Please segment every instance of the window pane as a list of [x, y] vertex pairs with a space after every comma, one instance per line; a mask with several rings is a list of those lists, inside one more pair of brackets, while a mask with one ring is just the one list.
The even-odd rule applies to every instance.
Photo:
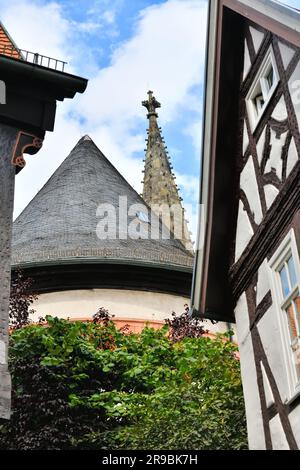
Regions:
[[266, 77], [268, 85], [268, 86], [269, 91], [272, 87], [274, 83], [274, 71], [272, 65]]
[[298, 330], [299, 332], [300, 330], [300, 298], [299, 293], [298, 295], [294, 302], [295, 302], [295, 306], [297, 314]]
[[288, 264], [289, 276], [290, 276], [291, 286], [294, 287], [297, 283], [297, 279], [295, 267], [294, 261], [291, 255], [287, 263]]
[[[296, 367], [297, 379], [300, 380], [300, 345], [298, 332], [296, 330], [296, 322], [298, 322], [298, 329], [299, 327], [299, 319], [300, 297], [296, 297], [294, 305], [294, 309], [290, 306], [287, 311], [289, 317], [289, 321], [291, 338], [291, 347], [293, 355], [293, 360]], [[295, 317], [293, 313], [293, 309], [297, 315]]]
[[256, 110], [256, 112], [258, 115], [263, 108], [265, 103], [262, 93], [261, 89], [260, 89], [257, 95], [253, 98], [253, 102]]
[[283, 296], [285, 298], [289, 295], [290, 291], [286, 266], [284, 266], [279, 272], [281, 281]]
[[289, 328], [292, 342], [298, 336], [296, 322], [294, 311], [292, 303], [286, 310], [287, 316], [288, 316]]

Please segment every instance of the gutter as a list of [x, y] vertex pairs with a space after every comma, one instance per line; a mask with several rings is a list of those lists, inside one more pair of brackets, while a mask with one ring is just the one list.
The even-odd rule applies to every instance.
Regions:
[[43, 66], [4, 55], [0, 55], [0, 77], [5, 80], [6, 77], [10, 77], [10, 82], [15, 82], [15, 78], [20, 81], [20, 75], [24, 81], [36, 81], [42, 83], [48, 87], [52, 87], [62, 95], [55, 99], [63, 100], [65, 97], [69, 98], [73, 98], [77, 92], [82, 93], [84, 92], [87, 86], [88, 80], [74, 75], [59, 71]]

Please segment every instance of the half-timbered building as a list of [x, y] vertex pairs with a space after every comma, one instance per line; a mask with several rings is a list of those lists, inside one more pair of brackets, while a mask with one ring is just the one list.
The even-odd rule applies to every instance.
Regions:
[[210, 2], [206, 78], [205, 116], [201, 194], [201, 220], [192, 301], [194, 313], [221, 320], [236, 321], [241, 360], [241, 367], [248, 427], [249, 445], [251, 449], [299, 449], [300, 442], [300, 194], [300, 12], [272, 0], [214, 0]]

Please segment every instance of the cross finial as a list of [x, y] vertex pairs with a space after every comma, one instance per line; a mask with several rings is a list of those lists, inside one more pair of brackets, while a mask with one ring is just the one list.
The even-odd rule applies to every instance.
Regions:
[[148, 90], [148, 100], [142, 101], [142, 105], [147, 108], [148, 112], [147, 118], [148, 117], [153, 116], [158, 117], [158, 114], [156, 113], [156, 109], [161, 107], [161, 104], [157, 101], [153, 95], [153, 91]]

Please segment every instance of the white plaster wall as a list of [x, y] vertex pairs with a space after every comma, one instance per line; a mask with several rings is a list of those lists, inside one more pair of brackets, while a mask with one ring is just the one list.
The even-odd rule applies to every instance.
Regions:
[[265, 144], [266, 136], [266, 127], [265, 127], [257, 143], [257, 153], [259, 165], [260, 165], [263, 157], [263, 153]]
[[286, 176], [288, 176], [296, 164], [298, 160], [298, 156], [296, 147], [295, 143], [294, 138], [292, 138], [289, 149], [288, 153], [287, 166], [287, 172]]
[[248, 147], [249, 143], [249, 138], [247, 128], [246, 121], [244, 121], [243, 134], [243, 153], [244, 155]]
[[289, 418], [294, 435], [295, 439], [299, 446], [300, 446], [300, 418], [299, 416], [300, 410], [298, 405], [297, 407], [295, 407], [293, 411], [289, 414]]
[[254, 233], [247, 214], [245, 210], [242, 202], [240, 200], [239, 205], [239, 209], [237, 225], [236, 241], [235, 256], [235, 261], [237, 261], [241, 255], [251, 239]]
[[255, 50], [256, 54], [257, 53], [261, 45], [264, 38], [264, 33], [263, 33], [255, 28], [254, 27], [250, 27], [250, 34], [251, 34]]
[[285, 103], [284, 97], [282, 96], [276, 106], [272, 114], [272, 117], [277, 120], [280, 121], [284, 121], [287, 117], [287, 109]]
[[266, 403], [267, 407], [269, 407], [275, 403], [274, 397], [266, 371], [262, 361], [260, 361], [260, 366], [262, 371], [263, 383], [265, 393]]
[[273, 450], [288, 450], [290, 449], [284, 433], [279, 415], [276, 415], [270, 422], [270, 430], [272, 442]]
[[254, 166], [253, 160], [252, 156], [250, 156], [241, 174], [240, 179], [240, 188], [244, 191], [246, 195], [252, 211], [253, 211], [255, 221], [258, 225], [262, 221], [262, 217], [263, 217], [261, 205], [259, 195], [257, 183]]
[[243, 79], [245, 79], [251, 67], [250, 55], [249, 52], [246, 40], [245, 40], [244, 44], [245, 44], [244, 64], [244, 70]]
[[289, 84], [289, 89], [291, 96], [295, 108], [299, 129], [300, 127], [300, 64], [299, 62], [295, 70], [290, 79]]
[[[173, 311], [180, 315], [184, 310], [184, 305], [189, 303], [189, 298], [173, 295], [141, 291], [109, 289], [92, 289], [88, 290], [82, 290], [66, 291], [50, 293], [40, 295], [33, 305], [35, 313], [32, 317], [32, 321], [37, 321], [41, 317], [48, 315], [56, 316], [60, 318], [82, 319], [86, 319], [90, 318], [102, 307], [108, 310], [110, 314], [118, 318], [135, 319], [139, 319], [151, 321], [164, 321], [164, 319], [171, 317]], [[208, 320], [203, 323], [204, 328], [214, 333], [219, 332], [226, 332], [228, 328], [226, 323], [220, 322], [214, 325]], [[231, 329], [236, 330], [233, 325]]]
[[282, 150], [286, 140], [287, 132], [281, 134], [280, 138], [276, 138], [276, 132], [271, 129], [271, 138], [270, 140], [271, 150], [269, 158], [267, 161], [265, 169], [265, 173], [269, 173], [273, 169], [275, 170], [278, 177], [281, 181], [282, 171], [282, 163], [283, 163], [281, 158], [282, 154]]
[[[287, 390], [287, 378], [285, 370], [285, 363], [283, 357], [282, 343], [281, 342], [280, 325], [278, 319], [278, 314], [276, 305], [273, 298], [273, 302], [271, 306], [257, 325], [267, 358], [281, 395], [282, 400], [286, 398]], [[272, 290], [270, 279], [270, 269], [266, 258], [258, 270], [258, 278], [256, 296], [257, 305], [259, 305], [267, 293]], [[264, 389], [268, 396], [268, 387]]]
[[277, 315], [276, 306], [273, 304], [258, 323], [258, 329], [264, 349], [267, 358], [281, 397], [281, 401], [285, 402], [288, 395], [288, 379], [284, 359], [284, 353], [281, 340], [280, 328]]
[[[277, 385], [283, 403], [287, 402], [289, 396], [288, 383], [288, 379], [284, 355], [281, 333], [281, 328], [278, 316], [277, 306], [274, 302], [258, 324], [258, 329], [270, 367]], [[279, 414], [270, 421], [270, 427], [273, 449], [278, 450], [289, 449], [285, 434], [280, 421]], [[259, 304], [267, 292], [272, 288], [270, 280], [270, 271], [267, 260], [265, 260], [259, 269], [257, 291], [257, 304]], [[296, 441], [300, 444], [300, 429], [299, 406], [289, 415], [289, 417]], [[271, 405], [274, 399], [267, 376], [262, 366], [264, 385], [267, 402], [267, 407]]]
[[235, 311], [237, 334], [239, 344], [239, 348], [241, 360], [241, 371], [247, 418], [247, 424], [249, 448], [252, 450], [266, 450], [263, 425], [260, 401], [257, 384], [257, 377], [254, 359], [251, 335], [250, 336], [249, 327], [248, 312], [246, 298], [244, 293], [239, 300]]
[[266, 204], [268, 210], [269, 209], [273, 203], [279, 193], [279, 191], [274, 186], [269, 184], [269, 185], [264, 186], [264, 191], [266, 200]]
[[248, 309], [246, 297], [245, 293], [243, 293], [239, 299], [235, 310], [235, 315], [237, 332], [237, 336], [239, 345], [241, 345], [246, 339], [250, 334], [249, 329]]
[[268, 260], [267, 262], [266, 258], [259, 268], [258, 273], [258, 278], [256, 294], [257, 306], [260, 303], [271, 288], [269, 278], [269, 271]]
[[[257, 450], [265, 449], [265, 442], [260, 400], [257, 383], [257, 376], [254, 358], [251, 334], [249, 330], [249, 322], [247, 302], [245, 292], [240, 298], [237, 304], [235, 312], [237, 333], [241, 362], [241, 371], [247, 418], [247, 423], [249, 448]], [[268, 361], [278, 387], [282, 400], [286, 401], [288, 390], [287, 376], [285, 370], [279, 326], [277, 319], [277, 313], [273, 305], [265, 314], [258, 324], [258, 329]], [[270, 423], [270, 427], [273, 445], [274, 449], [282, 449], [289, 448], [280, 421], [275, 416]], [[257, 303], [259, 303], [270, 289], [268, 275], [267, 262], [266, 259], [260, 268], [258, 275], [257, 298]], [[269, 381], [264, 368], [261, 363], [265, 393], [268, 407], [275, 401], [271, 390]], [[292, 424], [295, 429], [295, 433], [300, 433], [300, 426], [295, 413]]]
[[295, 53], [294, 49], [290, 48], [290, 47], [283, 43], [279, 42], [279, 47], [281, 54], [282, 59], [283, 61], [284, 67], [287, 68], [289, 64]]

